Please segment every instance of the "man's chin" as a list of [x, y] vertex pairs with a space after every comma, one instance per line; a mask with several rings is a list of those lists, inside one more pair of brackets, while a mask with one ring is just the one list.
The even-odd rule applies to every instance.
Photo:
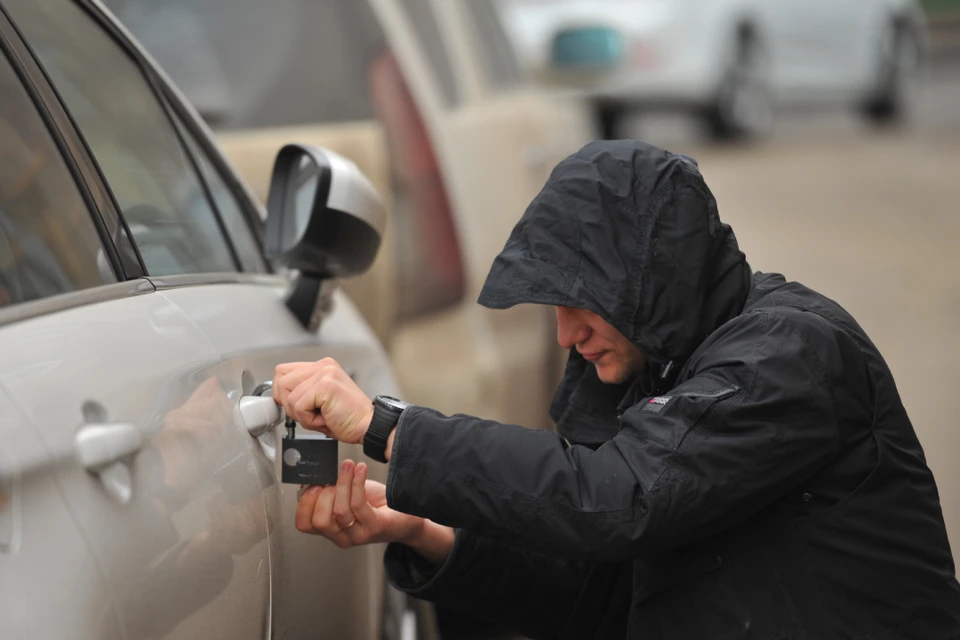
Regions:
[[622, 372], [616, 368], [608, 366], [596, 366], [597, 375], [601, 382], [607, 384], [619, 384], [625, 380]]

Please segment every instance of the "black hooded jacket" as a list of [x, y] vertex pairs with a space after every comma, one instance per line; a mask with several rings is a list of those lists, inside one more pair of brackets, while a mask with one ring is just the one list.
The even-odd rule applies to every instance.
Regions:
[[730, 227], [720, 222], [715, 201], [693, 161], [637, 141], [594, 142], [560, 164], [519, 222], [490, 272], [479, 302], [496, 309], [526, 302], [582, 308], [599, 314], [643, 351], [648, 363], [645, 373], [629, 385], [602, 385], [592, 367], [573, 352], [552, 408], [558, 431], [534, 430], [416, 407], [404, 411], [395, 438], [386, 491], [390, 507], [458, 528], [454, 550], [440, 569], [419, 576], [417, 556], [401, 544], [388, 547], [385, 564], [393, 584], [409, 593], [509, 627], [533, 638], [679, 640], [756, 639], [960, 639], [960, 593], [934, 480], [885, 361], [854, 319], [833, 301], [779, 275], [752, 274]]

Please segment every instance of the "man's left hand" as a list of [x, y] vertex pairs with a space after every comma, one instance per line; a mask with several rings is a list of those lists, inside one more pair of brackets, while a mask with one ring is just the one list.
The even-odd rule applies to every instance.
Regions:
[[369, 427], [373, 414], [373, 403], [334, 359], [326, 358], [317, 362], [288, 363], [276, 366], [273, 388], [274, 400], [284, 408], [287, 416], [307, 429], [319, 431], [343, 443], [360, 443]]

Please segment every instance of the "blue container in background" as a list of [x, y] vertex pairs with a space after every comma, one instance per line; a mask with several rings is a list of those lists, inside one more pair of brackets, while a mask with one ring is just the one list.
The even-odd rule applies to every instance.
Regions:
[[564, 69], [579, 69], [583, 68], [594, 69], [618, 66], [623, 57], [625, 48], [622, 36], [615, 29], [599, 26], [563, 29], [554, 36], [551, 54], [552, 67]]

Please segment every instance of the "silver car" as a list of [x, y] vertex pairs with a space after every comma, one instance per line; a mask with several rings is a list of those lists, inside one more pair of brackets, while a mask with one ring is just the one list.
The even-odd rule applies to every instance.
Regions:
[[[270, 381], [277, 363], [336, 357], [369, 394], [399, 392], [381, 345], [335, 281], [370, 266], [387, 214], [369, 183], [350, 162], [317, 148], [289, 146], [279, 160], [265, 226], [260, 208], [217, 149], [202, 122], [123, 28], [93, 0], [0, 0], [0, 638], [412, 638], [417, 623], [404, 598], [384, 585], [380, 547], [341, 550], [293, 527], [298, 486], [279, 483], [282, 414], [270, 397]], [[340, 446], [340, 457], [360, 458], [356, 446]]]

